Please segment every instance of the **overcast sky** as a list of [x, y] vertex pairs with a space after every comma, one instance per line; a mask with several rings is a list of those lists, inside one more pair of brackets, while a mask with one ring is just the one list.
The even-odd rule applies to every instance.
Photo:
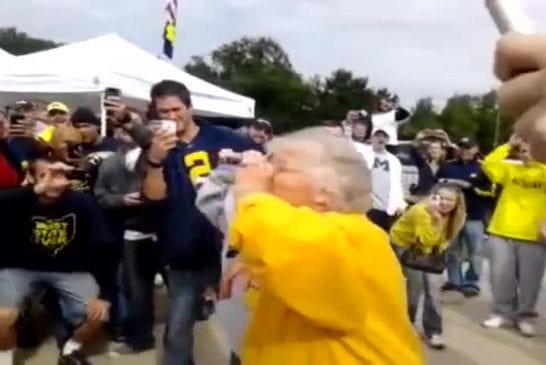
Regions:
[[[373, 87], [385, 86], [401, 95], [403, 104], [410, 104], [420, 97], [431, 96], [440, 102], [455, 92], [479, 92], [487, 90], [496, 83], [491, 75], [492, 53], [497, 33], [483, 5], [483, 0], [179, 0], [180, 7], [177, 45], [175, 51], [175, 62], [181, 66], [193, 55], [205, 55], [218, 46], [243, 36], [271, 36], [279, 41], [288, 53], [297, 70], [307, 76], [317, 74], [326, 75], [336, 68], [342, 67], [352, 70], [358, 75], [368, 76]], [[2, 0], [0, 6], [3, 26], [13, 26], [34, 36], [66, 42], [77, 41], [114, 31], [152, 53], [159, 53], [161, 46], [161, 35], [164, 18], [164, 0]], [[522, 0], [540, 30], [546, 33], [546, 0]]]

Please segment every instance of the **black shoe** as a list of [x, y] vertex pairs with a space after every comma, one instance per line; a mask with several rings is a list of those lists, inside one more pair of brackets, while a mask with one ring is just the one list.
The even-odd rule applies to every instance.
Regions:
[[80, 351], [75, 351], [68, 355], [60, 355], [59, 359], [58, 360], [58, 365], [93, 365], [88, 360], [84, 353]]
[[447, 282], [441, 287], [441, 291], [458, 291], [459, 289], [459, 287], [449, 282]]
[[478, 288], [471, 286], [467, 286], [469, 287], [465, 287], [459, 288], [459, 290], [466, 298], [470, 298], [474, 297], [479, 296], [480, 292], [479, 288]]

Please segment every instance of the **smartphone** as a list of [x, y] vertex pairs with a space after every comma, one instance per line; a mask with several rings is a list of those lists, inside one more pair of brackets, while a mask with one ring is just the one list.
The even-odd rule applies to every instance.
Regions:
[[485, 0], [485, 4], [499, 31], [502, 35], [509, 32], [515, 32], [525, 34], [531, 34], [536, 33], [532, 22], [526, 14], [520, 1], [521, 0]]
[[17, 113], [13, 113], [15, 114], [11, 114], [9, 120], [11, 126], [17, 125], [24, 124], [25, 118], [25, 116]]
[[[110, 98], [117, 98], [121, 97], [121, 90], [117, 88], [109, 87], [104, 90], [103, 99], [103, 103], [104, 103]], [[112, 110], [107, 110], [106, 115], [106, 116], [108, 120], [112, 119], [114, 115]]]
[[66, 176], [68, 180], [85, 181], [88, 179], [88, 172], [84, 170], [80, 169], [75, 169], [70, 171], [69, 171]]
[[162, 129], [167, 132], [172, 134], [176, 134], [177, 130], [177, 126], [175, 121], [171, 120], [161, 120], [161, 129]]
[[108, 87], [110, 88], [106, 88], [104, 92], [104, 98], [107, 99], [113, 97], [121, 97], [121, 90], [118, 88]]

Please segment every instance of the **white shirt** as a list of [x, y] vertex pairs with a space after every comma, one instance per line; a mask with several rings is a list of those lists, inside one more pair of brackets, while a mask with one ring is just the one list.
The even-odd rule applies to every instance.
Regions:
[[[394, 155], [386, 151], [385, 155], [389, 163], [391, 180], [389, 198], [387, 210], [387, 214], [394, 215], [398, 209], [404, 209], [407, 205], [404, 199], [402, 180], [402, 166], [399, 159]], [[353, 144], [356, 150], [362, 155], [370, 170], [372, 169], [375, 161], [376, 154], [373, 149], [372, 146], [353, 141]], [[372, 192], [376, 189], [381, 189], [381, 187], [372, 186]]]

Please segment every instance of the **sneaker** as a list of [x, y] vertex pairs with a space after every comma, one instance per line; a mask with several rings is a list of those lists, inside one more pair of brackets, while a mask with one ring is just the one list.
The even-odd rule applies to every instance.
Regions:
[[437, 350], [444, 350], [446, 347], [445, 342], [442, 336], [438, 334], [434, 334], [429, 338], [427, 340], [430, 347]]
[[124, 343], [118, 343], [113, 346], [110, 352], [110, 356], [116, 357], [118, 356], [129, 355], [137, 353], [133, 348], [128, 345]]
[[517, 322], [516, 326], [520, 333], [525, 337], [534, 337], [535, 335], [535, 329], [533, 324], [528, 321], [522, 320]]
[[509, 322], [506, 318], [498, 315], [493, 315], [489, 317], [489, 318], [482, 322], [482, 326], [486, 328], [493, 329], [500, 328], [510, 323]]
[[153, 345], [148, 346], [148, 347], [136, 349], [132, 347], [125, 343], [121, 343], [119, 344], [115, 344], [112, 348], [109, 354], [113, 357], [117, 357], [119, 356], [136, 354], [148, 351], [154, 349], [155, 346]]
[[75, 351], [68, 355], [60, 355], [59, 359], [58, 360], [58, 365], [92, 365], [87, 359], [87, 358], [83, 352], [79, 351]]
[[165, 283], [164, 284], [163, 278], [160, 274], [156, 274], [154, 278], [154, 286], [157, 288], [161, 288], [163, 287]]
[[441, 287], [441, 291], [457, 291], [459, 289], [457, 285], [450, 283], [452, 282], [447, 282]]

